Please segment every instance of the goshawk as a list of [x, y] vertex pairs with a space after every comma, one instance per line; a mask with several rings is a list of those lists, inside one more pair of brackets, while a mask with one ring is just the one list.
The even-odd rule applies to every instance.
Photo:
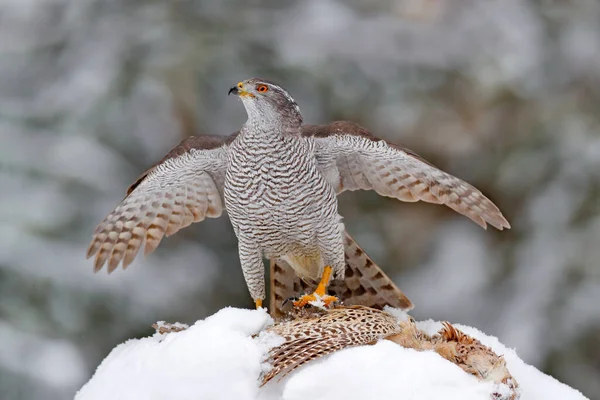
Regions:
[[[365, 129], [353, 122], [339, 121], [324, 125], [304, 125], [298, 105], [285, 89], [267, 80], [254, 78], [239, 83], [228, 91], [242, 99], [248, 118], [241, 130], [226, 138], [211, 136], [190, 137], [175, 148], [160, 162], [141, 175], [129, 189], [125, 198], [98, 226], [87, 253], [88, 257], [95, 255], [95, 270], [100, 270], [106, 261], [110, 273], [122, 261], [124, 268], [131, 263], [145, 241], [145, 253], [153, 252], [162, 238], [206, 217], [219, 217], [226, 208], [239, 243], [239, 256], [245, 279], [256, 306], [260, 307], [265, 296], [263, 256], [290, 266], [303, 281], [317, 283], [313, 293], [303, 295], [294, 305], [301, 306], [317, 299], [329, 305], [337, 298], [326, 294], [330, 279], [344, 279], [347, 266], [345, 258], [360, 256], [352, 248], [355, 243], [345, 232], [338, 210], [337, 195], [346, 190], [371, 189], [382, 195], [409, 202], [422, 201], [445, 205], [466, 216], [485, 228], [488, 223], [500, 230], [511, 227], [497, 207], [478, 190], [467, 183], [438, 169], [411, 151], [375, 137]], [[373, 278], [385, 278], [386, 285], [357, 287], [376, 296], [381, 288], [391, 305], [410, 309], [410, 302], [368, 258], [363, 258]]]

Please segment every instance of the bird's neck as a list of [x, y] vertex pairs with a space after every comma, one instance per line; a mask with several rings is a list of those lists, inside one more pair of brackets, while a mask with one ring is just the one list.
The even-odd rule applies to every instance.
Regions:
[[258, 120], [249, 118], [244, 125], [242, 131], [244, 136], [265, 142], [269, 142], [275, 140], [280, 140], [287, 136], [298, 134], [300, 130], [299, 125], [297, 126], [281, 123], [281, 121], [271, 121], [262, 119]]
[[300, 131], [301, 121], [288, 120], [280, 118], [266, 118], [263, 116], [256, 118], [249, 117], [244, 125], [246, 129], [244, 129], [248, 134], [260, 136], [265, 135], [271, 137], [278, 136], [276, 137], [281, 137], [289, 135], [298, 135]]
[[247, 106], [246, 109], [248, 118], [245, 124], [247, 126], [253, 128], [253, 130], [264, 130], [272, 132], [276, 131], [283, 133], [297, 131], [302, 124], [303, 118], [298, 109], [277, 110], [268, 108], [264, 108], [259, 110], [251, 106]]

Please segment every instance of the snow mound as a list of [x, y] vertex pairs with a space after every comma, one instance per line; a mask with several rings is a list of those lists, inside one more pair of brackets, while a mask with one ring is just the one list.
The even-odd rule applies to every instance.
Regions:
[[[420, 352], [383, 340], [374, 345], [346, 349], [307, 364], [283, 379], [276, 378], [263, 387], [259, 387], [259, 375], [268, 368], [263, 362], [269, 349], [280, 344], [282, 339], [274, 335], [260, 332], [274, 322], [264, 310], [250, 310], [227, 308], [183, 331], [130, 340], [116, 347], [101, 364], [92, 378], [75, 396], [75, 400], [134, 399], [156, 400], [169, 399], [192, 399], [313, 400], [343, 398], [349, 400], [401, 398], [418, 400], [435, 398], [469, 400], [489, 400], [491, 394], [498, 389], [492, 382], [480, 382], [434, 352]], [[565, 400], [586, 399], [581, 393], [561, 383], [520, 360], [515, 351], [507, 348], [495, 338], [488, 336], [473, 328], [455, 325], [466, 333], [476, 338], [499, 354], [504, 355], [511, 373], [519, 383], [522, 400], [560, 399]], [[420, 329], [433, 333], [441, 328], [441, 322], [426, 321], [418, 324]]]

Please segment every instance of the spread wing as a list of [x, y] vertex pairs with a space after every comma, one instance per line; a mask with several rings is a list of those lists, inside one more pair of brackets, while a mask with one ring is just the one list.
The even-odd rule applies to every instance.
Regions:
[[486, 229], [488, 223], [498, 229], [510, 228], [509, 224], [497, 207], [477, 189], [464, 181], [440, 170], [411, 151], [375, 137], [365, 129], [353, 122], [340, 121], [325, 125], [303, 125], [303, 136], [315, 138], [315, 153], [320, 170], [326, 178], [335, 188], [338, 193], [348, 190], [375, 190], [378, 194], [409, 202], [422, 201], [446, 205], [457, 212], [466, 216]]
[[134, 259], [145, 241], [145, 254], [152, 252], [159, 244], [164, 235], [171, 235], [194, 222], [202, 221], [207, 217], [216, 218], [222, 214], [224, 207], [222, 196], [224, 179], [226, 171], [228, 146], [237, 134], [228, 137], [206, 136], [189, 137], [183, 141], [155, 165], [146, 171], [128, 188], [126, 197], [122, 201], [97, 227], [87, 253], [87, 259], [95, 255], [94, 270], [98, 272], [107, 262], [109, 273], [115, 270], [121, 261], [125, 269]]

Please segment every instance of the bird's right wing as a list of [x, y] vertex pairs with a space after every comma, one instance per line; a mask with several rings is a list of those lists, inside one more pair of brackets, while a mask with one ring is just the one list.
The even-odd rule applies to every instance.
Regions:
[[222, 196], [227, 163], [228, 146], [237, 134], [233, 134], [229, 138], [214, 136], [196, 136], [185, 139], [159, 162], [145, 172], [130, 186], [124, 199], [97, 227], [87, 253], [87, 259], [95, 255], [94, 270], [99, 271], [107, 261], [109, 274], [122, 262], [124, 269], [133, 261], [145, 241], [145, 254], [150, 253], [158, 246], [164, 235], [171, 235], [194, 222], [202, 221], [207, 217], [216, 218], [222, 214], [224, 207]]
[[511, 227], [496, 205], [470, 184], [437, 168], [410, 150], [378, 138], [359, 125], [348, 121], [338, 121], [325, 125], [302, 125], [302, 136], [313, 138], [315, 145], [315, 155], [320, 170], [338, 193], [348, 190], [374, 190], [380, 195], [395, 198], [405, 202], [423, 201], [436, 204], [443, 204], [457, 212], [466, 216], [484, 228], [489, 224], [500, 230]]

